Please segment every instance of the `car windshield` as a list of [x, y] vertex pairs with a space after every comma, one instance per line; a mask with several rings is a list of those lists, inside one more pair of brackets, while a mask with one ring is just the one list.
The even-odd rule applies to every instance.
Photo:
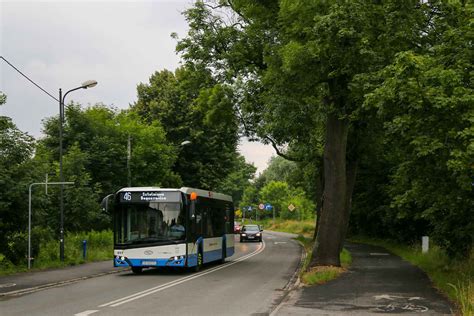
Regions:
[[258, 226], [244, 226], [243, 229], [243, 231], [247, 231], [250, 232], [254, 231], [258, 231], [260, 230]]

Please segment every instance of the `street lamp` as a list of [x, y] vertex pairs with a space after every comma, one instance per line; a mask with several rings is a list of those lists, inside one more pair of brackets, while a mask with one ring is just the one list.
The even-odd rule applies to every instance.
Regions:
[[[70, 92], [81, 89], [85, 89], [94, 87], [97, 85], [97, 81], [93, 80], [88, 80], [83, 83], [78, 87], [70, 90], [65, 93], [63, 97], [62, 92], [62, 88], [59, 89], [59, 115], [60, 113], [59, 122], [59, 162], [60, 182], [64, 182], [62, 161], [63, 155], [63, 134], [64, 112], [64, 103], [66, 97]], [[60, 188], [60, 259], [63, 263], [64, 259], [64, 206], [63, 195], [64, 187], [61, 183]]]

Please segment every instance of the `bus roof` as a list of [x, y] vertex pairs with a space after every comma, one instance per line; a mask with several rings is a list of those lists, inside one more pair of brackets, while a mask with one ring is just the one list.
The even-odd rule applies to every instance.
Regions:
[[126, 187], [121, 189], [116, 193], [128, 191], [128, 192], [157, 191], [179, 191], [186, 194], [191, 194], [191, 192], [195, 192], [198, 196], [210, 198], [215, 199], [228, 201], [232, 202], [232, 197], [228, 195], [220, 193], [205, 190], [186, 187], [176, 188], [171, 188], [149, 187]]

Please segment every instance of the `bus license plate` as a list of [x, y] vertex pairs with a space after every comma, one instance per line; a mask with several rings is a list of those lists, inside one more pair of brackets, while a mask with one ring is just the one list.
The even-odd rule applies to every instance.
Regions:
[[156, 265], [156, 261], [142, 261], [142, 265]]

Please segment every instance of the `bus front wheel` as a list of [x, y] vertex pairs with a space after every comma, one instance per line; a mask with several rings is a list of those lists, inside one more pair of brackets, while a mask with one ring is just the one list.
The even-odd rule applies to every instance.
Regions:
[[143, 270], [143, 268], [141, 267], [133, 267], [131, 268], [133, 273], [136, 274], [141, 274]]

